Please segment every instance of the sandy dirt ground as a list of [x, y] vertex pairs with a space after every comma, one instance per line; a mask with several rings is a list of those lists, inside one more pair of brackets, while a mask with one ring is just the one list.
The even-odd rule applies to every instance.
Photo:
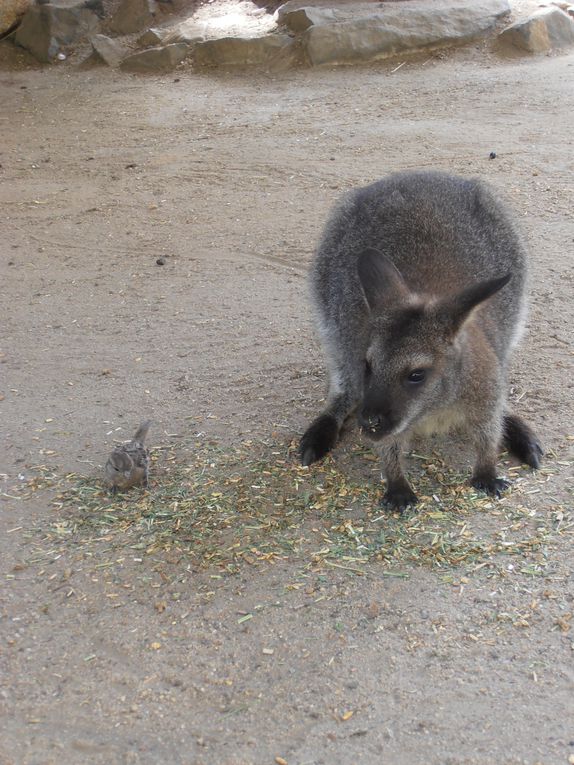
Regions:
[[[444, 55], [357, 69], [199, 75], [184, 69], [171, 76], [137, 78], [102, 69], [4, 67], [0, 72], [1, 337], [0, 424], [2, 433], [0, 762], [4, 765], [132, 764], [193, 765], [414, 765], [559, 765], [574, 761], [574, 583], [572, 571], [572, 361], [574, 209], [572, 134], [574, 55], [502, 61], [479, 47]], [[511, 399], [538, 431], [548, 451], [543, 472], [516, 471], [515, 489], [502, 501], [476, 512], [504, 542], [510, 516], [519, 530], [524, 518], [545, 541], [522, 554], [482, 553], [455, 566], [402, 560], [309, 556], [303, 548], [277, 556], [243, 555], [227, 568], [193, 558], [178, 544], [150, 549], [112, 524], [91, 543], [65, 524], [71, 509], [52, 503], [63, 482], [96, 481], [114, 439], [128, 439], [140, 418], [153, 417], [150, 445], [156, 448], [150, 491], [157, 492], [170, 473], [166, 453], [193, 476], [194, 450], [250, 448], [273, 462], [272, 447], [294, 460], [289, 447], [321, 405], [326, 376], [308, 311], [305, 274], [329, 207], [344, 190], [405, 168], [439, 168], [487, 179], [510, 200], [528, 237], [532, 256], [532, 298], [528, 330], [511, 372]], [[376, 469], [350, 436], [329, 463], [333, 470], [365, 477], [371, 501], [353, 505], [352, 522], [385, 530]], [[300, 536], [331, 533], [320, 512], [294, 530]], [[139, 503], [144, 493], [138, 489], [125, 501]], [[266, 531], [249, 532], [262, 546]]]

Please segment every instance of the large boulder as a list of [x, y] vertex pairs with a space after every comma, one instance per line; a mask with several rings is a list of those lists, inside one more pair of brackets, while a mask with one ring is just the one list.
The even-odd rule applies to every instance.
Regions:
[[188, 44], [204, 40], [205, 38], [205, 25], [197, 22], [192, 18], [178, 23], [174, 25], [148, 29], [137, 41], [139, 45], [162, 45], [180, 42], [184, 42]]
[[277, 34], [270, 34], [249, 38], [242, 38], [226, 37], [204, 41], [193, 46], [193, 55], [194, 63], [200, 66], [239, 67], [255, 65], [267, 66], [281, 62], [289, 63], [294, 53], [294, 40], [287, 35]]
[[15, 34], [15, 42], [30, 52], [37, 59], [42, 62], [48, 62], [54, 58], [62, 47], [69, 46], [81, 39], [99, 32], [99, 17], [102, 11], [100, 3], [93, 0], [52, 0], [52, 3], [30, 6]]
[[151, 73], [167, 72], [172, 70], [184, 59], [188, 56], [190, 49], [188, 45], [184, 43], [176, 43], [168, 45], [150, 48], [137, 52], [125, 58], [121, 63], [121, 69], [134, 72]]
[[102, 34], [97, 34], [90, 38], [93, 50], [97, 58], [113, 68], [117, 68], [123, 59], [127, 56], [129, 52], [118, 40]]
[[565, 47], [574, 45], [574, 20], [565, 12], [558, 7], [544, 9], [534, 14], [525, 20], [515, 23], [502, 32], [499, 38], [500, 42], [520, 51], [534, 54], [541, 53], [546, 53], [552, 49]]
[[225, 3], [199, 4], [189, 18], [167, 25], [156, 25], [144, 33], [138, 40], [139, 45], [162, 45], [179, 42], [191, 44], [207, 40], [233, 39], [248, 39], [263, 38], [276, 29], [276, 23], [273, 16], [250, 0], [234, 0], [232, 9]]
[[281, 26], [285, 27], [291, 32], [295, 34], [300, 34], [312, 26], [322, 24], [335, 22], [339, 20], [343, 20], [341, 13], [334, 9], [319, 7], [305, 7], [292, 9], [289, 4], [278, 7], [276, 14], [277, 23]]
[[0, 5], [0, 36], [12, 29], [25, 13], [30, 5], [32, 0], [1, 0]]
[[474, 3], [460, 2], [410, 6], [406, 4], [331, 23], [314, 23], [302, 35], [303, 45], [309, 62], [314, 65], [327, 64], [346, 64], [361, 61], [371, 61], [395, 55], [407, 51], [414, 51], [432, 47], [441, 47], [465, 42], [483, 34], [494, 27], [500, 17], [510, 12], [509, 0], [478, 0]]
[[110, 21], [110, 27], [111, 31], [121, 34], [129, 34], [140, 31], [147, 26], [154, 23], [158, 11], [157, 6], [154, 0], [121, 0], [117, 9]]

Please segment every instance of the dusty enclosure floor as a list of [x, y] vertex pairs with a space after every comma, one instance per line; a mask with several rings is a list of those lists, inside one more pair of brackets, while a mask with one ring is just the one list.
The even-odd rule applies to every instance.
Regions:
[[[312, 764], [553, 765], [574, 761], [574, 580], [572, 574], [572, 268], [574, 195], [572, 141], [574, 55], [501, 63], [472, 51], [370, 68], [211, 77], [182, 72], [169, 77], [131, 78], [104, 69], [0, 71], [1, 326], [2, 534], [0, 761], [3, 765], [100, 763], [184, 765]], [[416, 517], [386, 519], [378, 507], [378, 468], [352, 433], [327, 464], [302, 474], [289, 447], [319, 408], [326, 381], [306, 302], [305, 271], [329, 207], [341, 192], [399, 168], [436, 168], [485, 177], [511, 200], [529, 238], [533, 258], [530, 326], [513, 366], [511, 398], [538, 430], [548, 453], [541, 473], [502, 468], [515, 477], [513, 492], [499, 504], [465, 495], [464, 504], [445, 511], [444, 442], [416, 446], [433, 473], [424, 523], [450, 521], [448, 534], [422, 532]], [[149, 495], [137, 490], [116, 506], [98, 488], [99, 469], [114, 439], [128, 438], [142, 417], [152, 417], [153, 470]]]

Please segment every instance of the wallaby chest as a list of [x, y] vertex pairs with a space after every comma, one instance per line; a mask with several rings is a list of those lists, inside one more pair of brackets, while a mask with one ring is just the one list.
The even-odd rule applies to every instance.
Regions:
[[413, 429], [414, 434], [420, 436], [430, 436], [436, 434], [443, 434], [455, 430], [463, 428], [466, 422], [466, 416], [463, 408], [459, 405], [453, 405], [431, 413], [416, 423]]

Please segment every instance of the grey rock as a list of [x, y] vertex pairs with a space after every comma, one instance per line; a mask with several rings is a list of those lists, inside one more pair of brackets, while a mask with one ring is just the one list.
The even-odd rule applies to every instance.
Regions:
[[541, 53], [546, 53], [552, 49], [565, 47], [574, 45], [574, 20], [565, 12], [558, 8], [548, 8], [534, 14], [525, 20], [515, 23], [502, 32], [499, 37], [499, 41], [521, 51], [534, 54]]
[[309, 7], [297, 8], [293, 9], [287, 4], [277, 9], [276, 16], [278, 24], [285, 27], [290, 31], [296, 34], [303, 32], [311, 26], [335, 22], [342, 19], [340, 14], [338, 14], [336, 9]]
[[498, 19], [510, 11], [508, 0], [479, 0], [473, 3], [463, 3], [403, 6], [368, 14], [331, 23], [323, 23], [309, 27], [302, 35], [304, 50], [311, 65], [353, 63], [359, 61], [372, 61], [407, 51], [414, 51], [432, 47], [443, 47], [468, 41], [492, 29]]
[[206, 25], [194, 22], [191, 18], [177, 24], [163, 27], [151, 28], [144, 33], [138, 40], [138, 45], [165, 45], [173, 43], [182, 42], [189, 44], [205, 40], [204, 27]]
[[552, 5], [557, 7], [566, 12], [571, 16], [574, 16], [574, 5], [570, 3], [564, 2], [553, 2]]
[[143, 33], [137, 40], [137, 46], [144, 47], [157, 46], [162, 44], [163, 40], [162, 30], [160, 29], [150, 28]]
[[31, 0], [2, 0], [0, 3], [0, 35], [1, 35], [9, 31], [21, 18], [24, 15], [31, 3]]
[[92, 0], [54, 0], [49, 4], [35, 5], [29, 8], [15, 34], [15, 43], [26, 49], [41, 62], [47, 62], [52, 60], [63, 46], [69, 46], [83, 38], [92, 36], [99, 31], [99, 19], [96, 11], [100, 10], [100, 5]]
[[276, 64], [280, 62], [289, 63], [294, 56], [294, 40], [286, 34], [270, 34], [264, 36], [249, 38], [236, 38], [228, 37], [210, 40], [196, 44], [193, 48], [194, 62], [200, 66], [236, 66], [267, 65]]
[[102, 34], [98, 34], [93, 36], [90, 40], [94, 51], [101, 60], [109, 66], [116, 69], [120, 64], [123, 58], [127, 57], [128, 51], [118, 40], [109, 37]]
[[153, 23], [157, 14], [157, 6], [154, 0], [121, 0], [120, 4], [117, 9], [110, 22], [110, 29], [119, 34], [130, 34], [136, 32]]
[[136, 72], [165, 72], [173, 70], [180, 62], [186, 58], [191, 48], [186, 43], [175, 43], [169, 45], [149, 48], [145, 50], [137, 52], [129, 56], [122, 61], [120, 66], [124, 70]]

